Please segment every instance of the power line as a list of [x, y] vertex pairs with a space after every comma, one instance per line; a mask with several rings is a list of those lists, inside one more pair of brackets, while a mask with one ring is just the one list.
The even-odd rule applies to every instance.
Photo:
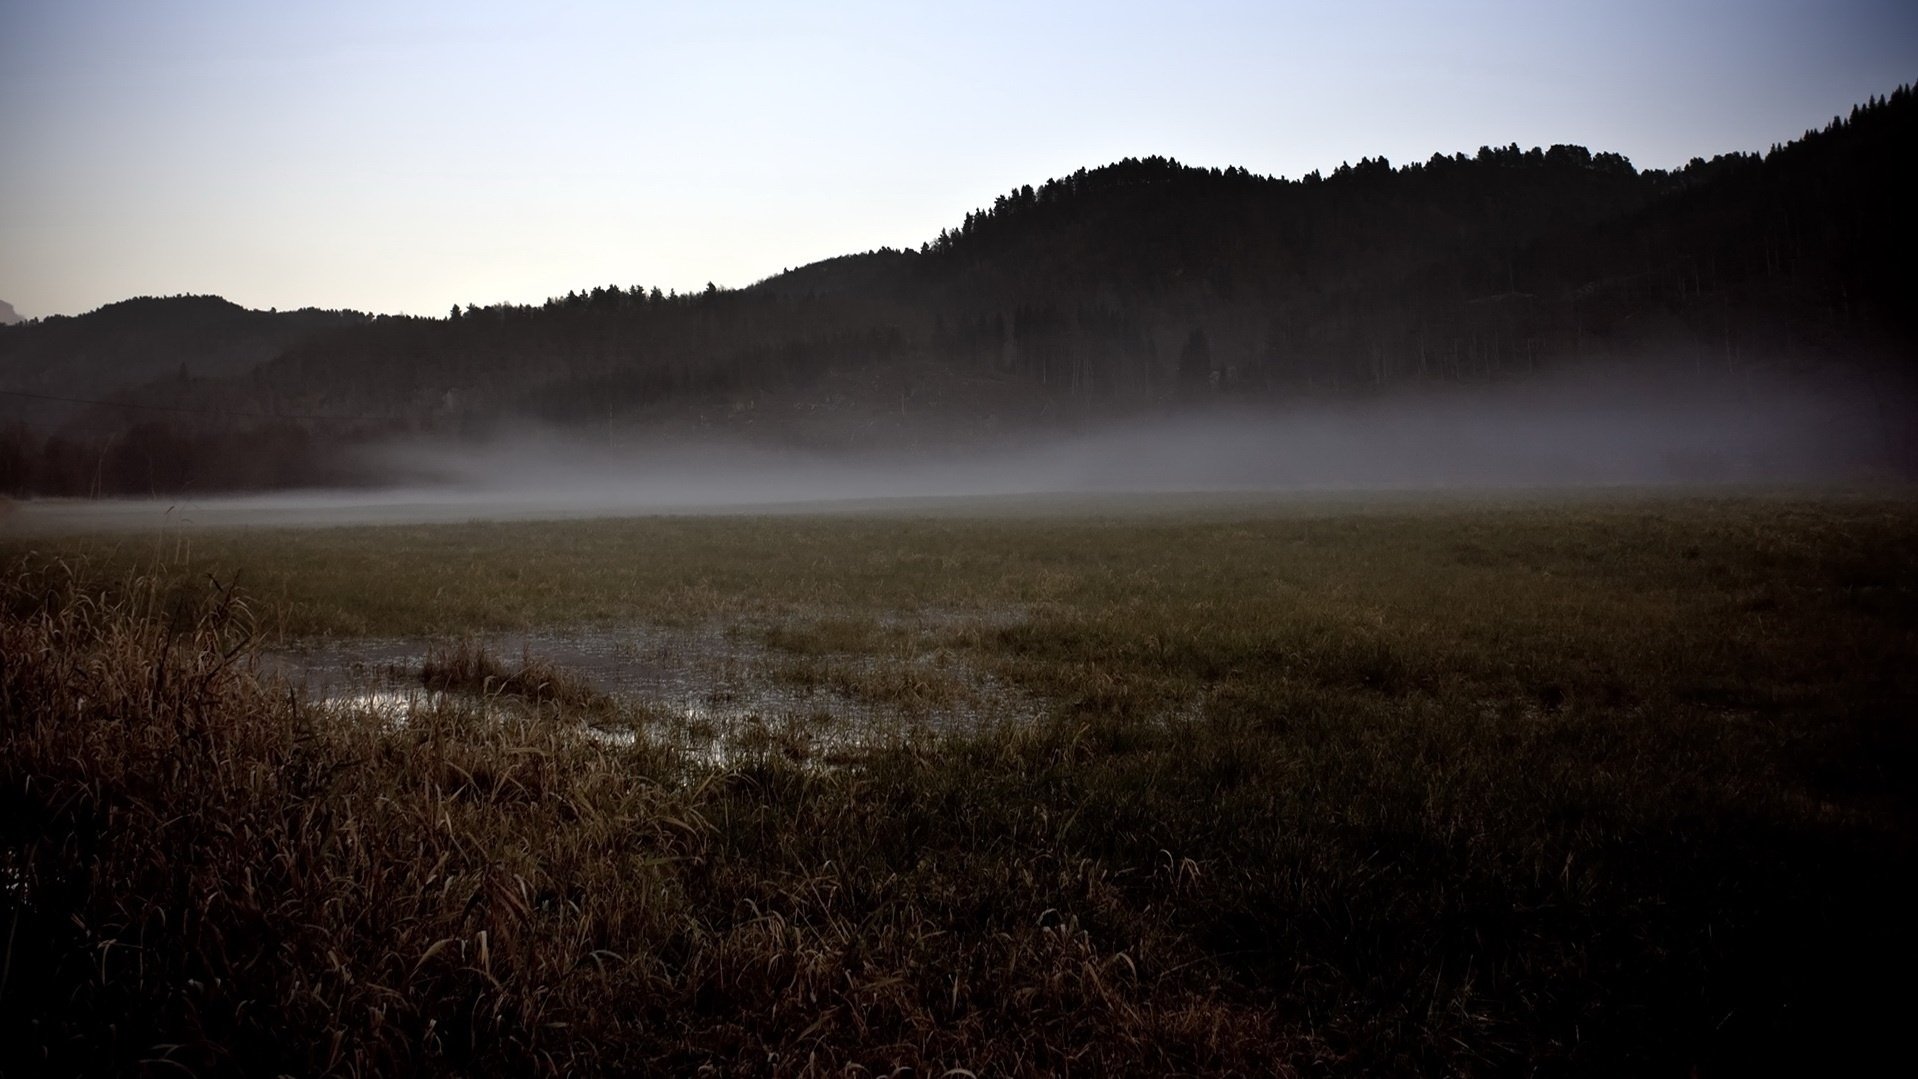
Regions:
[[18, 427], [31, 429], [50, 435], [64, 435], [71, 431], [83, 431], [101, 434], [116, 435], [124, 433], [127, 428], [123, 425], [111, 425], [81, 421], [69, 421], [60, 423], [14, 418], [0, 421], [0, 430]]
[[365, 421], [388, 420], [396, 418], [391, 416], [302, 414], [298, 413], [276, 413], [231, 409], [203, 408], [81, 398], [34, 393], [23, 391], [0, 390], [0, 395], [53, 402], [179, 413], [232, 416], [255, 418], [327, 421], [358, 420]]

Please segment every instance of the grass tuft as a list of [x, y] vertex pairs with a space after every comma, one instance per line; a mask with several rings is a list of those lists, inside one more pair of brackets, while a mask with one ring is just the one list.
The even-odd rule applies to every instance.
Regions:
[[463, 637], [452, 644], [431, 649], [421, 667], [420, 682], [426, 688], [442, 692], [463, 693], [490, 697], [509, 696], [531, 702], [560, 704], [579, 709], [611, 707], [612, 700], [573, 673], [523, 651], [518, 664], [510, 666], [495, 657], [473, 638]]
[[[11, 552], [0, 596], [0, 1045], [18, 1073], [853, 1074], [1703, 1074], [1858, 1071], [1894, 1050], [1913, 996], [1893, 975], [1910, 965], [1918, 652], [1917, 516], [1905, 502], [1753, 500], [1102, 520], [684, 520], [205, 537], [189, 564], [129, 574], [130, 555], [77, 540], [58, 556]], [[832, 716], [764, 716], [760, 741], [723, 763], [648, 737], [621, 744], [552, 717], [593, 705], [565, 673], [528, 656], [506, 664], [468, 640], [435, 654], [426, 677], [446, 690], [402, 722], [304, 705], [248, 662], [262, 626], [409, 631], [455, 614], [468, 632], [541, 618], [581, 595], [580, 620], [646, 618], [697, 594], [712, 621], [796, 626], [775, 644], [781, 669], [908, 715], [944, 685], [916, 657], [941, 654], [1031, 695], [1042, 714], [872, 742], [822, 767]], [[522, 590], [447, 591], [495, 563], [529, 566]]]

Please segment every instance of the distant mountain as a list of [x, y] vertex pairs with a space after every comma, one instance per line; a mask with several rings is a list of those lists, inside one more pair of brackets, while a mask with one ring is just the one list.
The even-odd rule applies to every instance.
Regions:
[[13, 395], [0, 408], [0, 423], [23, 420], [43, 426], [76, 415], [75, 403], [47, 398], [105, 398], [162, 378], [187, 383], [247, 373], [318, 331], [366, 322], [361, 313], [308, 310], [282, 313], [252, 311], [214, 296], [179, 296], [166, 298], [144, 297], [113, 303], [77, 317], [53, 316], [0, 331], [0, 389]]
[[[85, 407], [51, 452], [44, 431], [18, 433], [0, 459], [0, 488], [50, 490], [73, 484], [31, 464], [116, 431], [131, 487], [265, 485], [311, 479], [340, 447], [401, 432], [471, 436], [530, 421], [621, 437], [704, 429], [814, 444], [943, 443], [1224, 400], [1242, 404], [1498, 383], [1603, 361], [1679, 367], [1735, 380], [1757, 372], [1871, 364], [1910, 368], [1918, 344], [1913, 205], [1904, 188], [1918, 163], [1918, 100], [1905, 87], [1770, 152], [1697, 159], [1677, 171], [1639, 171], [1621, 156], [1575, 146], [1486, 148], [1396, 167], [1377, 158], [1292, 180], [1136, 158], [1013, 190], [912, 251], [883, 250], [825, 260], [740, 289], [673, 295], [636, 287], [598, 287], [532, 306], [469, 307], [449, 319], [377, 318], [339, 312], [251, 313], [212, 297], [131, 300], [80, 317], [0, 330], [0, 387], [97, 400], [137, 386], [138, 406]], [[246, 454], [246, 475], [231, 474], [226, 447], [245, 432], [269, 432], [298, 459], [272, 467], [270, 450]]]
[[0, 325], [12, 325], [22, 320], [11, 304], [0, 299]]

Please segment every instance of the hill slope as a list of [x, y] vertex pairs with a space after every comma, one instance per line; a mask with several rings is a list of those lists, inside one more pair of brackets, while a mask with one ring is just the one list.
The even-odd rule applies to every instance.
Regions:
[[[801, 267], [747, 288], [677, 296], [636, 288], [596, 288], [534, 306], [470, 307], [452, 319], [379, 318], [316, 312], [266, 316], [211, 299], [129, 301], [83, 317], [0, 329], [0, 387], [94, 399], [139, 384], [139, 407], [96, 408], [77, 418], [61, 446], [19, 430], [0, 459], [0, 486], [49, 491], [75, 482], [33, 464], [104, 434], [115, 438], [130, 478], [107, 482], [102, 448], [93, 487], [157, 490], [156, 455], [167, 457], [169, 483], [286, 483], [341, 445], [397, 433], [473, 435], [534, 421], [621, 438], [709, 429], [816, 444], [938, 443], [1216, 401], [1248, 403], [1495, 383], [1612, 360], [1738, 377], [1785, 368], [1907, 367], [1914, 352], [1913, 210], [1900, 185], [1918, 163], [1918, 102], [1906, 87], [1771, 153], [1696, 160], [1677, 172], [1638, 171], [1621, 157], [1574, 146], [1487, 148], [1395, 168], [1380, 158], [1291, 181], [1146, 157], [1014, 190], [914, 251], [882, 250]], [[270, 428], [306, 462], [247, 480], [219, 475], [199, 449]]]

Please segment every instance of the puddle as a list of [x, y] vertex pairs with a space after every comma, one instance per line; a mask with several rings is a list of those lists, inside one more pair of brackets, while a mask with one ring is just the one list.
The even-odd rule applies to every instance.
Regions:
[[[758, 754], [777, 754], [796, 761], [830, 763], [892, 740], [970, 729], [988, 723], [1033, 721], [1043, 711], [1035, 698], [971, 666], [947, 641], [995, 622], [991, 617], [965, 620], [941, 614], [918, 619], [880, 619], [877, 652], [772, 649], [764, 641], [808, 629], [769, 625], [671, 627], [640, 625], [573, 631], [492, 634], [475, 638], [503, 666], [515, 669], [524, 655], [563, 669], [611, 700], [611, 708], [582, 711], [585, 734], [611, 745], [632, 745], [642, 738], [720, 766]], [[486, 709], [525, 708], [517, 698], [437, 691], [421, 686], [419, 672], [430, 652], [444, 651], [452, 642], [424, 637], [319, 642], [261, 655], [261, 670], [284, 678], [315, 706], [401, 724], [421, 709], [456, 701]]]

